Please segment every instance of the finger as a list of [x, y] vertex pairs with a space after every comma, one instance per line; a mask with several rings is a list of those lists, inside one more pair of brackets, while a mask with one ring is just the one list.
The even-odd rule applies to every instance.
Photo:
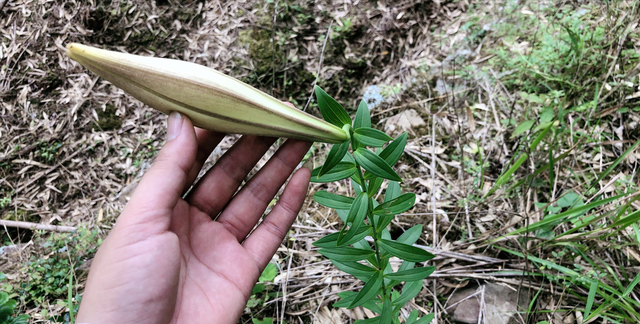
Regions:
[[146, 172], [121, 216], [120, 223], [134, 223], [138, 224], [151, 222], [159, 225], [161, 230], [166, 230], [169, 226], [171, 213], [180, 197], [196, 157], [197, 143], [195, 132], [191, 122], [187, 117], [176, 112], [172, 112], [168, 118], [167, 141], [159, 153], [151, 168]]
[[280, 199], [272, 211], [256, 229], [246, 240], [243, 244], [245, 248], [253, 257], [260, 269], [264, 268], [276, 251], [299, 212], [306, 197], [310, 176], [310, 170], [306, 168], [300, 168], [293, 176], [286, 187]]
[[271, 137], [243, 136], [216, 164], [201, 180], [193, 189], [187, 198], [188, 202], [207, 214], [213, 219], [222, 210], [234, 194], [239, 186], [251, 170], [273, 143], [276, 139]]
[[310, 142], [299, 141], [295, 140], [288, 140], [275, 154], [269, 161], [241, 190], [233, 199], [221, 214], [217, 221], [223, 224], [228, 231], [235, 235], [238, 241], [242, 241], [253, 228], [260, 218], [264, 211], [275, 195], [307, 152], [311, 144]]
[[215, 148], [222, 140], [226, 134], [198, 128], [195, 129], [198, 146], [195, 162], [190, 172], [183, 192], [189, 189], [197, 177], [204, 164]]

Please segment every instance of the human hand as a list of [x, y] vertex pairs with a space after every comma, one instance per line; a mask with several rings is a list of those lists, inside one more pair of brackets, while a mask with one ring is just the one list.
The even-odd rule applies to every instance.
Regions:
[[276, 139], [244, 135], [216, 164], [191, 191], [185, 200], [181, 196], [192, 184], [209, 154], [223, 138], [224, 134], [195, 129], [188, 118], [173, 112], [168, 119], [168, 140], [158, 155], [152, 167], [144, 176], [112, 230], [100, 248], [93, 262], [77, 318], [78, 323], [236, 323], [240, 317], [257, 279], [274, 254], [298, 213], [306, 196], [310, 173], [306, 168], [299, 169], [292, 177], [275, 207], [259, 226], [247, 237], [261, 217], [267, 206], [308, 150], [311, 143], [293, 140], [288, 140], [259, 172], [234, 197], [234, 193], [250, 171]]

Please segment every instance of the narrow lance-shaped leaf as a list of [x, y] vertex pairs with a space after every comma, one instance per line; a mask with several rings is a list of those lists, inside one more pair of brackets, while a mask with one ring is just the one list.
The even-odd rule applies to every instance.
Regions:
[[[401, 135], [388, 145], [378, 154], [382, 159], [386, 161], [389, 166], [395, 165], [399, 159], [401, 157], [407, 142], [407, 133], [404, 133]], [[363, 177], [368, 180], [373, 176], [370, 172], [366, 171]]]
[[342, 128], [344, 125], [351, 124], [351, 118], [341, 105], [321, 88], [316, 85], [315, 88], [315, 93], [318, 101], [318, 105], [324, 119], [330, 123]]
[[403, 234], [395, 241], [399, 243], [410, 244], [414, 244], [419, 238], [422, 232], [422, 224], [419, 224], [412, 227], [403, 233]]
[[345, 179], [350, 177], [357, 172], [356, 166], [354, 163], [346, 162], [340, 162], [325, 174], [323, 176], [319, 176], [319, 173], [322, 167], [323, 166], [316, 168], [312, 171], [310, 180], [311, 182], [322, 183], [337, 181]]
[[341, 261], [356, 261], [363, 260], [372, 255], [374, 255], [374, 251], [370, 250], [366, 250], [349, 247], [338, 247], [334, 248], [324, 248], [317, 251], [323, 255], [332, 260]]
[[399, 281], [413, 281], [425, 279], [435, 271], [435, 266], [431, 266], [429, 267], [425, 267], [415, 268], [388, 274], [384, 276], [386, 278]]
[[349, 228], [345, 233], [346, 225], [342, 230], [337, 242], [339, 246], [343, 245], [346, 242], [352, 238], [358, 233], [359, 229], [363, 224], [363, 222], [368, 212], [369, 197], [366, 193], [362, 192], [355, 199], [351, 206], [347, 220], [347, 224]]
[[384, 203], [378, 206], [374, 209], [373, 213], [377, 215], [395, 215], [406, 211], [412, 208], [415, 202], [416, 197], [414, 193], [406, 193], [390, 201]]
[[428, 324], [432, 322], [435, 316], [433, 312], [422, 317], [413, 323], [416, 324]]
[[381, 186], [384, 180], [385, 179], [383, 179], [379, 177], [375, 177], [369, 180], [368, 189], [368, 193], [369, 197], [374, 197], [377, 193]]
[[339, 245], [338, 244], [338, 239], [340, 235], [340, 232], [333, 233], [325, 236], [318, 240], [313, 243], [313, 245], [322, 248], [330, 248], [342, 246], [347, 246], [357, 242], [361, 240], [370, 234], [371, 226], [361, 226], [358, 230], [356, 234], [351, 238]]
[[383, 249], [392, 255], [397, 257], [403, 260], [414, 262], [423, 262], [432, 259], [434, 255], [420, 248], [414, 247], [414, 246], [396, 242], [384, 239], [378, 240], [378, 243]]
[[418, 280], [416, 281], [406, 282], [403, 288], [399, 298], [393, 301], [393, 305], [403, 305], [407, 302], [412, 299], [419, 294], [423, 287], [423, 280]]
[[377, 270], [368, 266], [355, 262], [348, 262], [350, 261], [343, 262], [332, 260], [331, 262], [339, 269], [344, 272], [352, 275], [358, 279], [364, 281], [368, 281], [369, 279]]
[[359, 164], [366, 170], [370, 172], [374, 175], [387, 179], [401, 182], [402, 180], [385, 160], [371, 151], [364, 148], [358, 148], [354, 153], [354, 157]]
[[337, 209], [346, 210], [350, 209], [351, 205], [355, 199], [353, 198], [330, 193], [324, 190], [315, 193], [313, 197], [315, 201], [324, 206], [331, 208]]
[[354, 131], [354, 136], [357, 141], [367, 146], [380, 147], [393, 139], [385, 133], [376, 129], [363, 127], [361, 128], [356, 128]]
[[338, 144], [334, 144], [331, 149], [324, 164], [321, 168], [318, 175], [320, 177], [330, 172], [335, 166], [339, 164], [347, 152], [349, 147], [349, 141]]
[[372, 275], [368, 282], [366, 283], [358, 294], [351, 303], [348, 308], [350, 309], [355, 307], [360, 306], [371, 299], [377, 295], [380, 288], [382, 284], [382, 271], [378, 271]]
[[365, 101], [361, 100], [358, 107], [354, 121], [354, 125], [353, 126], [355, 129], [365, 127], [370, 128], [371, 126], [370, 112]]
[[384, 202], [387, 202], [396, 198], [400, 196], [401, 192], [401, 189], [399, 183], [395, 181], [390, 181], [386, 189], [384, 200]]
[[385, 323], [389, 324], [392, 323], [393, 313], [393, 309], [391, 304], [391, 300], [389, 298], [385, 298], [383, 302], [383, 306], [382, 311], [380, 318], [380, 323]]

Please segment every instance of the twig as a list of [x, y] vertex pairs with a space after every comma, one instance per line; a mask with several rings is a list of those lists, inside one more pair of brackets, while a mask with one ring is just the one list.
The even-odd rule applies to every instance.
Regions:
[[329, 39], [333, 21], [331, 21], [326, 34], [320, 57], [317, 75], [315, 80], [313, 84], [311, 93], [303, 110], [304, 112], [307, 109], [313, 96], [315, 90], [314, 89], [316, 85], [320, 75], [322, 66], [323, 58], [327, 42], [328, 38]]
[[85, 151], [87, 147], [84, 148], [76, 151], [54, 166], [48, 169], [32, 179], [21, 187], [15, 190], [16, 194], [20, 192], [36, 181], [37, 181], [44, 176], [50, 173], [74, 157], [78, 154]]
[[60, 232], [74, 232], [78, 229], [76, 227], [68, 226], [64, 226], [50, 225], [40, 224], [29, 222], [20, 221], [0, 220], [0, 225], [17, 228], [22, 228], [34, 230], [40, 230]]

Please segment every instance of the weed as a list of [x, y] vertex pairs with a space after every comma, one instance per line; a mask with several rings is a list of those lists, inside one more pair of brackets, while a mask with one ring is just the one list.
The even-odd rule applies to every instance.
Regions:
[[54, 301], [64, 297], [68, 292], [70, 282], [68, 278], [73, 277], [76, 269], [95, 253], [101, 242], [96, 231], [91, 231], [82, 228], [73, 233], [54, 234], [43, 240], [42, 247], [44, 257], [32, 257], [22, 270], [28, 278], [21, 283], [19, 288], [21, 301], [26, 304], [42, 304], [46, 301]]

